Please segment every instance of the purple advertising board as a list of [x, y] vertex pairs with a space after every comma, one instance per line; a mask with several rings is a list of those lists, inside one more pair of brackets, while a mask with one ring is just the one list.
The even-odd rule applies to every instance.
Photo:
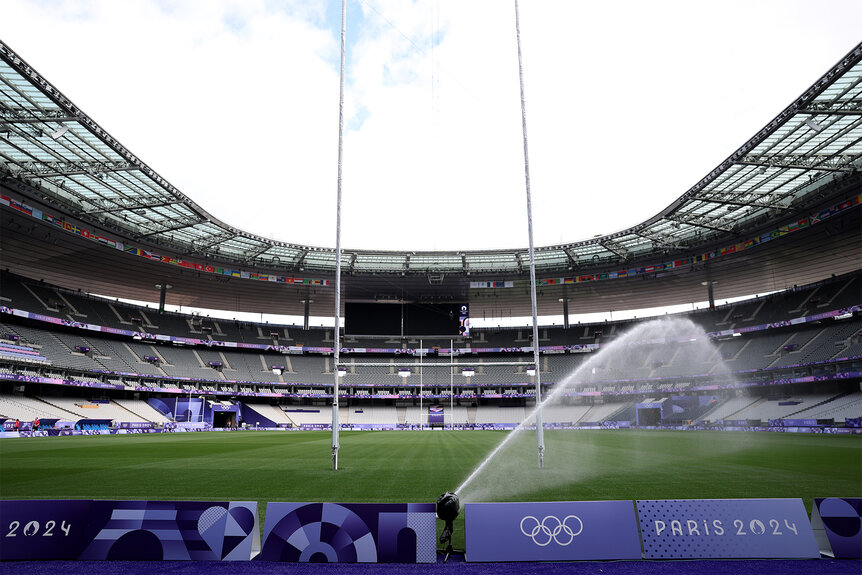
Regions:
[[640, 500], [636, 502], [645, 559], [748, 558], [773, 558], [778, 559], [819, 558], [820, 554], [803, 504], [801, 499], [718, 499], [714, 500]]
[[466, 558], [469, 562], [553, 561], [582, 560], [638, 560], [642, 557], [634, 507], [631, 501], [587, 501], [589, 502], [465, 503], [465, 524]]
[[811, 523], [821, 551], [838, 559], [862, 559], [862, 498], [815, 498], [811, 514]]
[[76, 559], [85, 543], [83, 539], [91, 500], [0, 500], [0, 561], [42, 559], [47, 560]]
[[208, 560], [247, 561], [259, 553], [260, 543], [256, 502], [124, 501], [62, 500], [16, 501], [0, 501], [0, 523], [4, 531], [0, 537], [0, 557], [4, 560], [78, 559], [83, 560]]
[[445, 418], [444, 407], [441, 405], [433, 405], [429, 407], [428, 418], [428, 423], [432, 425], [437, 424], [443, 424]]
[[261, 560], [289, 562], [370, 563], [436, 563], [436, 514], [434, 504], [347, 504], [325, 503], [269, 503], [267, 506]]
[[118, 427], [122, 429], [147, 429], [154, 428], [155, 424], [152, 422], [133, 422], [123, 421], [118, 423]]
[[304, 423], [300, 425], [302, 430], [324, 430], [331, 429], [331, 424], [319, 423]]

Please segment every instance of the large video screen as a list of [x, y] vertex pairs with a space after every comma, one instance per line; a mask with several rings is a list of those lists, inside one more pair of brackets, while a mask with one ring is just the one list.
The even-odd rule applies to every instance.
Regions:
[[469, 317], [467, 304], [454, 303], [381, 303], [345, 302], [345, 334], [356, 335], [419, 336], [469, 336]]

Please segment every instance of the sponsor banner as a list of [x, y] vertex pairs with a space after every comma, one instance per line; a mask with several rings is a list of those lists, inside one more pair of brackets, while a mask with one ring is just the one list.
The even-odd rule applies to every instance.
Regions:
[[347, 504], [325, 503], [269, 503], [267, 507], [261, 560], [289, 562], [374, 563], [394, 562], [403, 563], [436, 563], [436, 514], [434, 504]]
[[86, 560], [231, 560], [248, 561], [259, 553], [260, 541], [256, 502], [115, 501], [73, 500], [53, 500], [19, 501], [0, 501], [3, 531], [0, 535], [0, 558], [7, 560], [75, 559]]
[[714, 500], [638, 500], [636, 502], [645, 559], [748, 558], [772, 558], [776, 559], [819, 558], [819, 550], [801, 499], [718, 499]]
[[465, 503], [466, 560], [470, 562], [599, 560], [641, 559], [641, 550], [634, 507], [631, 501], [591, 501], [585, 502], [483, 503]]
[[820, 551], [825, 555], [840, 559], [862, 559], [862, 498], [815, 498], [811, 514], [811, 523]]

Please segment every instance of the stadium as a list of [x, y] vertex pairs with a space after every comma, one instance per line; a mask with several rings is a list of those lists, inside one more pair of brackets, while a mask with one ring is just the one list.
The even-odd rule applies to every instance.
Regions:
[[[462, 503], [585, 502], [799, 498], [810, 516], [816, 498], [859, 497], [862, 420], [862, 43], [854, 47], [748, 140], [659, 213], [619, 232], [568, 243], [507, 250], [411, 251], [333, 248], [274, 240], [217, 219], [114, 138], [9, 45], [0, 44], [0, 500], [256, 501], [265, 560], [291, 560], [268, 553], [264, 517], [281, 511], [267, 502], [434, 503], [442, 492], [457, 491]], [[771, 564], [784, 572], [836, 572], [853, 567], [838, 559]], [[691, 311], [614, 321], [613, 312], [661, 308], [684, 303]], [[470, 553], [469, 513], [455, 519], [453, 545]], [[709, 563], [708, 568], [763, 572], [763, 564]], [[44, 573], [70, 569], [68, 560], [37, 564]], [[263, 320], [263, 313], [299, 318], [290, 324]], [[609, 314], [599, 322], [571, 320], [578, 314]], [[596, 563], [609, 572], [628, 572], [624, 564]], [[678, 568], [680, 572], [707, 569], [705, 561]], [[152, 542], [129, 539], [125, 549]], [[2, 559], [19, 558], [7, 547]]]

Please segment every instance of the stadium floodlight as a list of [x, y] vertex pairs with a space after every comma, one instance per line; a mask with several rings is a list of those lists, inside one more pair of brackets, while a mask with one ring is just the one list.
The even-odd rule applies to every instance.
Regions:
[[69, 127], [63, 124], [60, 128], [50, 134], [51, 138], [56, 141], [68, 132]]
[[810, 118], [805, 118], [804, 122], [808, 127], [816, 133], [823, 131], [823, 126], [819, 124]]

